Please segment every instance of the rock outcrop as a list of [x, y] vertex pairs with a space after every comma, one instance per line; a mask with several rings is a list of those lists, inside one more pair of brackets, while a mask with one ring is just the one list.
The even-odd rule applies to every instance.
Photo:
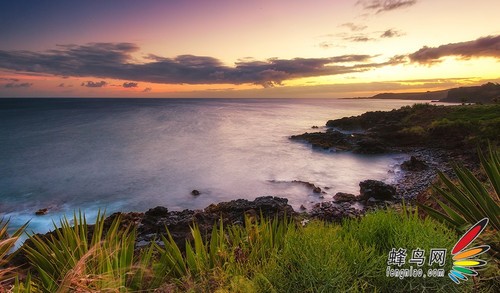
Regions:
[[368, 200], [372, 198], [376, 200], [393, 200], [396, 194], [396, 188], [393, 186], [380, 181], [374, 180], [366, 180], [359, 183], [360, 188], [360, 199], [364, 200]]

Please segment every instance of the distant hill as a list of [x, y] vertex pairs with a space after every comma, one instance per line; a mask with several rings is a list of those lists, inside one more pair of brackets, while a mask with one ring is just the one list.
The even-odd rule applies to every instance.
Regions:
[[370, 98], [377, 99], [399, 99], [422, 100], [440, 100], [446, 98], [449, 90], [442, 90], [440, 91], [415, 92], [411, 93], [381, 93], [376, 95]]
[[482, 103], [486, 104], [491, 103], [500, 102], [500, 84], [491, 82], [478, 86], [462, 87], [436, 91], [419, 92], [407, 93], [381, 93], [368, 98], [373, 99], [397, 99], [420, 100], [438, 100], [443, 102], [470, 103]]
[[441, 99], [441, 101], [446, 102], [456, 102], [479, 103], [487, 103], [500, 102], [500, 84], [494, 83], [489, 82], [480, 86], [464, 87], [455, 88], [449, 90], [446, 98]]

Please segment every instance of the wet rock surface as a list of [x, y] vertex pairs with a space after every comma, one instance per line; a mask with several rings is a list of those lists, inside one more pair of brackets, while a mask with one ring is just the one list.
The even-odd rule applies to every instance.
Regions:
[[360, 199], [364, 200], [368, 200], [372, 198], [376, 200], [391, 200], [395, 198], [396, 194], [396, 188], [393, 186], [385, 183], [381, 181], [373, 180], [366, 180], [359, 183], [360, 189]]
[[350, 204], [346, 202], [342, 203], [328, 202], [322, 202], [314, 205], [309, 213], [309, 217], [312, 219], [317, 219], [330, 222], [336, 222], [340, 223], [344, 218], [353, 218], [361, 216], [364, 212], [363, 210], [357, 209]]
[[48, 212], [48, 208], [44, 208], [37, 210], [35, 213], [35, 215], [39, 216], [44, 215], [46, 215]]
[[334, 195], [334, 200], [337, 202], [351, 202], [357, 200], [357, 196], [353, 194], [341, 192], [339, 192]]

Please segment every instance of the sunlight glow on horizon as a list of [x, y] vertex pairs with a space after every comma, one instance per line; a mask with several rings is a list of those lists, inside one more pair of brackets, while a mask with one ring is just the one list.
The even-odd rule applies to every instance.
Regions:
[[[174, 97], [224, 96], [245, 97], [253, 94], [257, 97], [265, 97], [279, 92], [293, 97], [324, 96], [342, 97], [356, 96], [361, 92], [371, 92], [368, 87], [374, 84], [384, 84], [394, 92], [447, 88], [451, 85], [471, 85], [471, 82], [500, 81], [500, 55], [498, 51], [477, 50], [477, 55], [466, 59], [447, 53], [439, 58], [439, 62], [425, 65], [408, 61], [402, 64], [388, 62], [395, 56], [407, 56], [424, 48], [439, 48], [444, 45], [471, 42], [483, 37], [500, 35], [497, 13], [500, 8], [500, 1], [486, 0], [479, 5], [473, 2], [431, 1], [419, 0], [409, 7], [376, 13], [347, 0], [335, 1], [319, 0], [312, 4], [299, 1], [266, 1], [238, 2], [226, 0], [211, 2], [193, 0], [184, 2], [166, 2], [146, 1], [139, 3], [132, 2], [118, 6], [116, 0], [98, 6], [84, 1], [71, 3], [51, 4], [46, 7], [39, 3], [29, 7], [22, 3], [4, 3], [0, 4], [0, 58], [0, 97], [45, 96]], [[340, 74], [333, 74], [315, 65], [281, 65], [273, 72], [265, 68], [260, 72], [242, 71], [241, 76], [221, 79], [221, 83], [209, 82], [200, 74], [220, 74], [199, 72], [187, 78], [169, 79], [176, 81], [171, 83], [145, 78], [134, 78], [134, 74], [125, 74], [132, 79], [118, 79], [125, 75], [107, 74], [105, 65], [100, 73], [72, 72], [72, 64], [63, 64], [56, 68], [70, 68], [62, 73], [46, 70], [52, 64], [31, 64], [30, 71], [16, 70], [16, 65], [1, 59], [13, 52], [26, 52], [27, 59], [32, 54], [65, 49], [59, 45], [72, 44], [79, 46], [95, 43], [122, 43], [133, 43], [139, 50], [127, 53], [132, 57], [121, 64], [145, 64], [163, 59], [174, 62], [177, 56], [189, 55], [212, 58], [231, 71], [243, 60], [251, 67], [250, 60], [265, 62], [276, 59], [291, 63], [298, 58], [309, 60], [342, 56], [367, 55], [369, 59], [331, 64], [339, 67]], [[173, 68], [168, 74], [186, 74], [182, 68]], [[261, 81], [271, 75], [270, 85], [274, 85], [274, 89], [265, 88], [269, 85]], [[105, 82], [104, 86], [85, 86], [87, 82]], [[137, 84], [124, 88], [123, 83]], [[159, 60], [151, 60], [151, 55], [158, 56]], [[162, 74], [160, 70], [149, 75]], [[379, 92], [376, 86], [372, 92]]]

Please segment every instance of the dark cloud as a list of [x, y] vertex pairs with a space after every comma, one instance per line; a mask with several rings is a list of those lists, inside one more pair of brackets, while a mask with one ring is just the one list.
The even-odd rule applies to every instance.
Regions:
[[393, 29], [389, 29], [385, 31], [379, 36], [382, 38], [390, 38], [403, 36], [404, 34], [403, 32]]
[[83, 86], [93, 88], [98, 88], [103, 87], [107, 85], [107, 82], [103, 81], [96, 82], [90, 81], [85, 82], [87, 83], [82, 83], [81, 86]]
[[358, 32], [359, 31], [365, 30], [368, 27], [365, 25], [358, 25], [354, 23], [350, 22], [346, 23], [344, 23], [339, 26], [344, 27], [346, 27], [350, 29], [352, 31]]
[[4, 85], [4, 88], [28, 88], [32, 86], [34, 84], [32, 83], [16, 83], [12, 82], [14, 83], [8, 83]]
[[134, 88], [138, 87], [138, 83], [134, 82], [124, 82], [122, 86], [125, 88]]
[[0, 80], [12, 82], [19, 82], [19, 79], [11, 78], [0, 78]]
[[375, 11], [375, 13], [379, 13], [398, 9], [412, 6], [416, 4], [418, 0], [360, 0], [356, 3], [362, 6], [366, 10], [371, 11]]
[[151, 92], [152, 89], [149, 87], [148, 87], [144, 89], [143, 92]]
[[431, 64], [440, 61], [440, 58], [447, 56], [457, 56], [462, 58], [481, 57], [489, 57], [500, 58], [500, 35], [495, 36], [490, 36], [484, 37], [471, 41], [448, 44], [437, 47], [428, 47], [426, 46], [415, 52], [409, 55], [410, 61], [426, 64]]
[[[371, 57], [367, 55], [348, 55], [325, 58], [319, 58], [269, 59], [265, 61], [243, 60], [236, 62], [234, 66], [226, 66], [218, 59], [205, 56], [181, 55], [174, 58], [167, 58], [154, 55], [147, 56], [148, 63], [132, 63], [133, 59], [130, 54], [140, 49], [134, 44], [128, 43], [93, 43], [84, 46], [70, 45], [60, 45], [57, 49], [44, 52], [14, 51], [0, 50], [0, 68], [35, 74], [43, 73], [61, 76], [106, 78], [157, 83], [178, 84], [220, 84], [224, 83], [235, 84], [253, 83], [266, 87], [280, 84], [285, 80], [303, 77], [309, 77], [341, 74], [369, 70], [387, 63], [367, 63]], [[83, 85], [89, 87], [101, 87], [107, 84], [103, 81], [97, 83], [89, 82]], [[345, 62], [363, 62], [363, 64], [351, 65], [341, 64]]]

